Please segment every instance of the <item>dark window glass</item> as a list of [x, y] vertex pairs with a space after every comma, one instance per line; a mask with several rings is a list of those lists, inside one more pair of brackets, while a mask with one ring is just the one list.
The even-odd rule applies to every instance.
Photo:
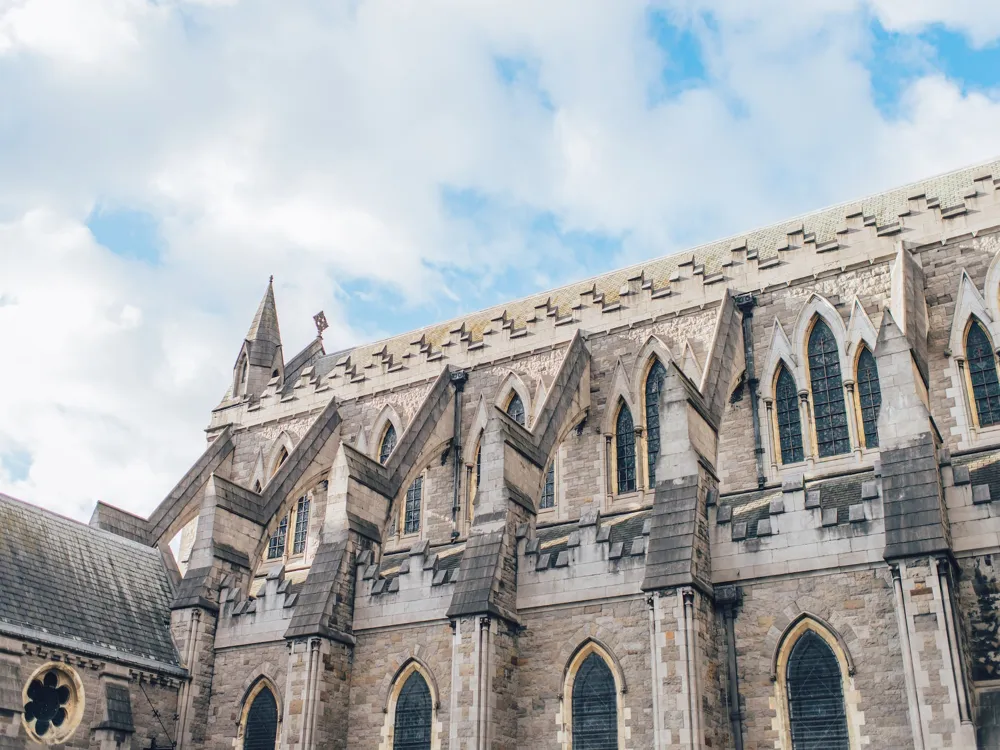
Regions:
[[276, 743], [276, 736], [278, 721], [276, 700], [269, 688], [265, 687], [256, 694], [247, 716], [244, 741], [244, 750], [274, 750]]
[[287, 515], [281, 519], [278, 529], [269, 541], [268, 552], [268, 559], [280, 558], [284, 555], [285, 549], [288, 521]]
[[850, 439], [840, 365], [838, 345], [829, 327], [823, 320], [819, 319], [815, 324], [808, 340], [808, 354], [818, 454], [821, 458], [851, 452]]
[[540, 504], [540, 509], [546, 509], [554, 507], [554, 461], [549, 464], [547, 469]]
[[310, 500], [306, 497], [300, 497], [297, 502], [292, 554], [300, 554], [304, 551], [308, 532], [308, 526], [310, 511]]
[[787, 667], [787, 686], [793, 750], [849, 750], [848, 730], [843, 695], [840, 666], [833, 652], [823, 639], [811, 631], [807, 631], [794, 645]]
[[524, 405], [522, 400], [518, 394], [514, 393], [507, 405], [506, 412], [511, 418], [522, 426], [526, 425], [526, 417]]
[[429, 750], [431, 746], [432, 704], [430, 691], [422, 675], [413, 671], [401, 689], [396, 703], [393, 746], [394, 750]]
[[989, 340], [980, 323], [974, 320], [968, 331], [966, 343], [968, 366], [979, 424], [984, 427], [1000, 422], [1000, 384], [998, 380], [995, 355]]
[[384, 432], [379, 452], [379, 462], [385, 464], [395, 447], [397, 442], [397, 434], [394, 426], [390, 423]]
[[651, 488], [655, 486], [655, 464], [660, 449], [659, 398], [666, 372], [664, 367], [659, 360], [655, 360], [650, 370], [645, 383], [645, 396], [647, 445], [649, 484]]
[[799, 399], [797, 389], [793, 378], [786, 368], [782, 367], [776, 382], [776, 388], [775, 399], [782, 463], [793, 463], [803, 460], [803, 453], [800, 414], [798, 404]]
[[617, 695], [613, 676], [607, 664], [601, 657], [592, 653], [586, 658], [576, 674], [572, 688], [572, 750], [617, 750], [618, 744], [617, 715]]
[[881, 403], [881, 398], [878, 371], [875, 359], [870, 350], [866, 346], [859, 355], [857, 370], [857, 387], [866, 447], [870, 448], [878, 446], [877, 420]]
[[627, 406], [623, 403], [620, 408], [617, 419], [616, 428], [616, 443], [618, 486], [618, 493], [628, 493], [636, 490], [636, 471], [635, 438], [634, 426], [632, 416]]
[[279, 452], [277, 461], [275, 462], [275, 466], [273, 471], [272, 476], [277, 473], [278, 469], [282, 466], [287, 459], [289, 454], [286, 448], [282, 446]]
[[481, 443], [477, 445], [476, 453], [475, 466], [475, 479], [476, 489], [478, 493], [478, 490], [481, 478]]
[[404, 516], [404, 534], [411, 534], [419, 531], [422, 499], [422, 483], [423, 479], [422, 476], [416, 478], [406, 492]]
[[71, 695], [70, 687], [63, 685], [59, 685], [59, 673], [55, 670], [50, 670], [42, 677], [34, 679], [29, 686], [27, 692], [28, 700], [24, 707], [24, 719], [28, 722], [35, 720], [34, 731], [40, 737], [44, 736], [51, 727], [61, 727], [67, 716], [66, 706], [69, 702]]

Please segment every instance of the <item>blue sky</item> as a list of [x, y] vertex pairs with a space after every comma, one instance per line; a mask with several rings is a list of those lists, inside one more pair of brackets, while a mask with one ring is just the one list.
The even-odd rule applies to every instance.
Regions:
[[983, 0], [935, 3], [924, 0], [655, 0], [470, 3], [459, 0], [288, 0], [279, 6], [254, 0], [18, 0], [0, 7], [0, 262], [0, 345], [25, 365], [0, 371], [0, 389], [20, 396], [0, 403], [0, 490], [85, 519], [97, 498], [147, 513], [200, 452], [210, 410], [225, 392], [239, 345], [271, 273], [288, 357], [313, 336], [312, 314], [326, 310], [328, 351], [387, 336], [978, 161], [1000, 155], [1000, 4]]

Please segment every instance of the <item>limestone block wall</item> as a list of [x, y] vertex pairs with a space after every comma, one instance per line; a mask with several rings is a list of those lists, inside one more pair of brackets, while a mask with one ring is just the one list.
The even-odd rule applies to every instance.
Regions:
[[461, 675], [453, 675], [453, 631], [447, 620], [417, 625], [357, 632], [357, 642], [353, 654], [347, 731], [354, 748], [385, 748], [384, 742], [390, 717], [385, 710], [394, 679], [410, 660], [417, 659], [432, 677], [431, 691], [437, 700], [435, 712], [436, 747], [446, 750], [453, 747], [450, 741], [450, 724], [454, 707], [452, 701], [452, 683], [454, 677], [468, 678], [469, 674], [464, 669]]
[[549, 607], [524, 613], [524, 630], [519, 638], [518, 672], [518, 747], [545, 750], [561, 750], [565, 723], [569, 718], [568, 707], [564, 705], [564, 687], [567, 668], [576, 650], [590, 639], [597, 641], [618, 660], [628, 690], [621, 695], [620, 748], [653, 748], [651, 673], [650, 664], [650, 616], [645, 597], [640, 595], [610, 599], [591, 603]]
[[772, 661], [782, 633], [800, 615], [807, 613], [823, 618], [844, 639], [857, 669], [845, 689], [845, 701], [849, 706], [849, 721], [863, 746], [902, 750], [913, 746], [891, 577], [887, 566], [881, 565], [848, 572], [825, 572], [821, 574], [792, 576], [774, 580], [742, 583], [743, 601], [735, 620], [739, 686], [743, 706], [744, 746], [747, 750], [770, 750], [777, 746], [781, 729], [777, 684], [772, 678]]
[[[208, 714], [205, 749], [230, 750], [237, 736], [245, 698], [255, 683], [263, 676], [272, 683], [277, 692], [279, 716], [293, 706], [287, 706], [286, 675], [288, 659], [286, 642], [282, 639], [272, 642], [218, 649], [216, 653], [215, 676], [212, 684], [211, 709]], [[287, 742], [288, 738], [282, 726], [282, 743]]]

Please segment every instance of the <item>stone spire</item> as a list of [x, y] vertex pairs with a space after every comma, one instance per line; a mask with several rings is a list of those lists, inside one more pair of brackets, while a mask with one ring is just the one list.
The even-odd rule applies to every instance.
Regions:
[[273, 276], [272, 276], [248, 331], [234, 370], [233, 397], [241, 397], [248, 395], [258, 398], [273, 377], [283, 378], [284, 367], [282, 347], [273, 287]]

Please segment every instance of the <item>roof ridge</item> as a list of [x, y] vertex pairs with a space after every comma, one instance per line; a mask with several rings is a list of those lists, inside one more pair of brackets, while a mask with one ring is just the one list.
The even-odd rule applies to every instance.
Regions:
[[57, 522], [62, 522], [71, 527], [77, 527], [100, 536], [112, 539], [125, 545], [130, 546], [159, 555], [159, 549], [143, 544], [98, 527], [92, 526], [86, 523], [24, 500], [0, 492], [0, 502], [5, 501], [13, 503], [35, 513], [46, 516]]

